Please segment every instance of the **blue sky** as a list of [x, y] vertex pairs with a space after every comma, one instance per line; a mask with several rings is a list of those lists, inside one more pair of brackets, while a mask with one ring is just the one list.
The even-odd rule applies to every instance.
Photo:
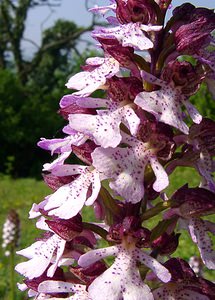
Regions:
[[[50, 10], [47, 8], [38, 8], [31, 10], [28, 16], [27, 25], [27, 29], [25, 33], [25, 37], [35, 41], [38, 45], [40, 43], [41, 35], [41, 31], [46, 28], [52, 26], [55, 20], [60, 19], [58, 18], [67, 19], [73, 21], [79, 25], [83, 25], [86, 26], [90, 23], [92, 14], [88, 12], [85, 7], [85, 0], [62, 0], [62, 4], [60, 8], [55, 9], [55, 11], [50, 14]], [[210, 8], [215, 8], [215, 0], [197, 0], [187, 1], [177, 0], [173, 0], [172, 5], [173, 3], [173, 8], [174, 7], [186, 2], [189, 2], [197, 6], [204, 6]], [[25, 42], [24, 48], [27, 48], [29, 54], [35, 49], [31, 44]], [[93, 4], [97, 3], [100, 4], [108, 3], [108, 1], [102, 0], [91, 0], [90, 3]]]

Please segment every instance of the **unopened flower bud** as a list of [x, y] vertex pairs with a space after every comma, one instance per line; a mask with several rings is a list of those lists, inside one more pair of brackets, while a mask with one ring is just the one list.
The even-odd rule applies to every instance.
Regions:
[[121, 0], [117, 0], [117, 7], [116, 11], [117, 17], [122, 24], [133, 22], [140, 22], [144, 24], [148, 24], [154, 22], [156, 19], [156, 15], [153, 2], [148, 0], [129, 0], [125, 2], [125, 1]]

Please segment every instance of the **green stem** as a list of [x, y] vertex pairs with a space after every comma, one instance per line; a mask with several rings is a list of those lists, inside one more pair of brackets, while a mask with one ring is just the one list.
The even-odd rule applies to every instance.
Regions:
[[15, 266], [14, 259], [14, 248], [15, 247], [11, 246], [10, 253], [10, 300], [15, 300], [15, 279], [14, 274], [15, 276], [14, 270]]
[[115, 200], [111, 197], [110, 193], [103, 187], [102, 187], [100, 191], [100, 194], [102, 198], [104, 204], [106, 208], [107, 208], [113, 213], [111, 214], [118, 215], [122, 212], [121, 211], [120, 207], [116, 204]]
[[107, 240], [106, 238], [108, 233], [107, 231], [99, 226], [98, 226], [95, 224], [83, 222], [83, 227], [86, 229], [91, 230], [95, 233], [99, 235], [104, 239]]
[[147, 210], [146, 212], [142, 214], [141, 219], [141, 221], [144, 221], [149, 219], [155, 216], [164, 210], [170, 207], [171, 205], [171, 201], [164, 201], [166, 202], [161, 202], [156, 205], [152, 208]]

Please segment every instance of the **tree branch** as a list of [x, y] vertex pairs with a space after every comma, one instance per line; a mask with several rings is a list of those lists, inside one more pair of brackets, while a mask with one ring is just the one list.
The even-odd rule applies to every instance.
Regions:
[[57, 47], [59, 48], [66, 43], [77, 40], [82, 34], [93, 29], [92, 25], [90, 25], [90, 26], [86, 28], [82, 28], [71, 35], [67, 36], [67, 37], [54, 42], [52, 42], [48, 44], [41, 47], [35, 55], [34, 59], [33, 60], [26, 70], [27, 73], [31, 73], [40, 62], [44, 53], [49, 51]]

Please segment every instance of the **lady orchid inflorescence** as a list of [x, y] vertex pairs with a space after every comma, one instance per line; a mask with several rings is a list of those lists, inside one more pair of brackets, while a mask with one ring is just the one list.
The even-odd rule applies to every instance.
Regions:
[[[214, 44], [215, 14], [213, 10], [195, 7], [188, 3], [175, 8], [169, 21], [164, 20], [172, 0], [113, 0], [105, 6], [92, 8], [91, 12], [105, 15], [109, 24], [106, 28], [98, 27], [91, 33], [103, 52], [103, 56], [88, 58], [82, 71], [69, 79], [66, 86], [75, 91], [61, 98], [59, 113], [66, 119], [67, 125], [63, 128], [64, 138], [43, 139], [37, 144], [57, 158], [43, 167], [44, 182], [54, 191], [38, 204], [33, 204], [29, 218], [38, 218], [36, 225], [45, 234], [29, 247], [17, 252], [28, 260], [17, 265], [15, 270], [27, 278], [18, 288], [28, 291], [28, 296], [37, 299], [120, 300], [215, 299], [215, 284], [197, 276], [187, 262], [180, 258], [172, 258], [171, 254], [177, 249], [180, 237], [178, 230], [182, 228], [186, 229], [197, 246], [203, 262], [208, 269], [215, 269], [215, 255], [210, 235], [215, 233], [215, 224], [203, 217], [215, 212], [215, 183], [213, 179], [215, 146], [215, 121], [202, 117], [189, 98], [199, 90], [201, 83], [206, 83], [211, 93], [215, 97], [215, 57]], [[169, 185], [169, 176], [179, 166], [193, 167], [199, 174], [201, 179], [198, 187], [182, 186], [168, 199], [164, 192]], [[85, 206], [93, 207], [95, 219], [86, 223], [81, 211]], [[148, 220], [158, 215], [162, 218], [156, 227], [150, 229]], [[104, 98], [98, 97], [98, 90], [103, 91]], [[74, 156], [79, 163], [71, 163]]]

